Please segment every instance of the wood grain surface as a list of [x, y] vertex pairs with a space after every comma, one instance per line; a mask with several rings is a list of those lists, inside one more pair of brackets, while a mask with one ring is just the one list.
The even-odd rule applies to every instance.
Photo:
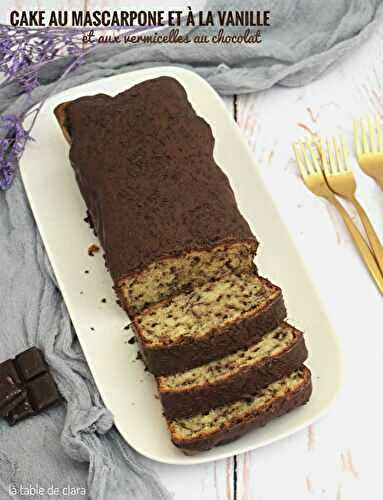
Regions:
[[[352, 138], [352, 118], [368, 112], [383, 114], [383, 26], [379, 27], [370, 40], [343, 61], [330, 69], [315, 82], [301, 88], [275, 88], [258, 94], [224, 99], [253, 150], [259, 170], [279, 209], [281, 216], [289, 226], [295, 243], [314, 275], [316, 284], [340, 339], [345, 361], [344, 389], [338, 401], [327, 415], [309, 428], [270, 446], [229, 459], [205, 465], [186, 467], [167, 466], [146, 460], [176, 500], [314, 500], [381, 500], [383, 496], [381, 482], [381, 457], [383, 409], [381, 385], [383, 356], [382, 317], [382, 303], [354, 248], [344, 227], [334, 211], [307, 191], [299, 178], [289, 145], [295, 140], [317, 132], [328, 135], [343, 133], [350, 142]], [[1, 21], [5, 23], [10, 9], [33, 8], [48, 9], [61, 8], [76, 9], [115, 8], [148, 9], [161, 7], [157, 1], [72, 0], [2, 0], [0, 9]], [[358, 173], [358, 185], [361, 199], [382, 237], [383, 235], [383, 195], [373, 182]], [[192, 6], [198, 8], [205, 2], [171, 1], [166, 2], [166, 8]]]

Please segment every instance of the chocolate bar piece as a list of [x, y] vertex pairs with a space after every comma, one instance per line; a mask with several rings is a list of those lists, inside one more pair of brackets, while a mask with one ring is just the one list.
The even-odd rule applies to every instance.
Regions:
[[46, 363], [42, 353], [37, 347], [32, 347], [27, 350], [17, 355], [15, 359], [9, 359], [0, 364], [0, 380], [2, 380], [8, 376], [12, 378], [16, 384], [20, 385], [23, 382], [28, 382], [40, 375], [50, 370]]
[[26, 385], [29, 398], [33, 408], [37, 413], [47, 408], [52, 405], [61, 400], [61, 397], [58, 391], [55, 383], [50, 373], [46, 373], [41, 376], [35, 379], [31, 382]]
[[25, 396], [23, 400], [6, 416], [8, 423], [12, 426], [16, 424], [17, 422], [35, 414], [35, 412], [26, 396]]
[[12, 359], [5, 361], [2, 363], [0, 363], [0, 380], [4, 380], [7, 377], [11, 377], [12, 380], [17, 384], [21, 384], [21, 380]]
[[10, 376], [6, 376], [6, 377], [0, 380], [0, 416], [4, 416], [18, 404], [22, 400], [23, 396], [23, 392], [19, 385], [18, 386]]
[[0, 413], [0, 417], [8, 417], [11, 412], [16, 408], [25, 400], [26, 396], [26, 392], [27, 391], [23, 390], [22, 391], [19, 396], [18, 396], [11, 402], [6, 406], [1, 409]]
[[48, 371], [48, 367], [41, 351], [35, 347], [32, 347], [16, 356], [15, 361], [18, 370], [21, 376], [24, 381], [29, 381], [38, 376]]
[[13, 425], [22, 420], [38, 413], [58, 402], [61, 401], [61, 397], [41, 351], [35, 347], [31, 348], [17, 355], [15, 359], [8, 360], [0, 364], [0, 416], [5, 416], [9, 424]]
[[26, 392], [22, 402], [7, 414], [7, 420], [10, 425], [13, 425], [29, 416], [36, 414], [61, 401], [61, 396], [50, 373], [46, 372], [26, 384]]

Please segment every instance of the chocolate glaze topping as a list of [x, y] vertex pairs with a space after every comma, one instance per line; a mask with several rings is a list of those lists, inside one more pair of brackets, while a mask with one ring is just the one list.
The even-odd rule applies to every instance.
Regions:
[[163, 257], [181, 255], [185, 250], [210, 248], [224, 241], [255, 240], [247, 223], [240, 213], [227, 177], [213, 159], [214, 139], [209, 125], [195, 113], [182, 86], [174, 78], [162, 77], [144, 82], [114, 97], [101, 94], [79, 98], [68, 105], [66, 118], [72, 141], [70, 157], [81, 191], [87, 205], [96, 232], [106, 253], [106, 261], [115, 282], [133, 272], [139, 271], [150, 263]]

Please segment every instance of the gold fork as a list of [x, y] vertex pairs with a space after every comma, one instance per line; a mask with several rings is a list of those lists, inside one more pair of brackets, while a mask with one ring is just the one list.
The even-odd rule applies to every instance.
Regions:
[[350, 167], [349, 158], [349, 152], [345, 141], [342, 137], [338, 142], [334, 136], [332, 140], [328, 139], [325, 141], [320, 138], [320, 152], [322, 163], [322, 167], [324, 171], [326, 180], [330, 188], [334, 193], [339, 195], [350, 201], [354, 205], [363, 224], [372, 250], [374, 254], [379, 267], [383, 274], [383, 248], [377, 235], [365, 211], [355, 196], [356, 188], [356, 182]]
[[370, 115], [366, 121], [358, 119], [354, 119], [354, 139], [357, 158], [360, 166], [365, 174], [375, 179], [375, 180], [383, 190], [383, 137], [381, 120], [378, 116], [373, 120]]
[[307, 188], [317, 195], [324, 198], [336, 207], [351, 235], [351, 236], [358, 251], [381, 293], [383, 294], [383, 277], [373, 255], [358, 229], [344, 208], [336, 198], [334, 194], [328, 186], [321, 168], [317, 150], [311, 142], [307, 141], [305, 145], [302, 141], [293, 145], [296, 160], [305, 184]]

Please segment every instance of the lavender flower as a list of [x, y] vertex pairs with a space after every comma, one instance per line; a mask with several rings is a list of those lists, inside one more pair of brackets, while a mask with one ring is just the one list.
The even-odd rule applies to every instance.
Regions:
[[14, 81], [20, 84], [24, 91], [31, 92], [38, 84], [38, 73], [42, 66], [55, 59], [69, 55], [76, 57], [83, 51], [81, 41], [85, 30], [72, 28], [59, 29], [45, 28], [34, 29], [28, 28], [15, 28], [5, 25], [0, 25], [0, 71], [4, 74], [6, 78], [4, 83]]
[[27, 142], [32, 139], [29, 132], [24, 129], [21, 118], [15, 115], [5, 115], [0, 117], [0, 186], [3, 190], [9, 187], [14, 177], [17, 168], [18, 162], [25, 148]]

